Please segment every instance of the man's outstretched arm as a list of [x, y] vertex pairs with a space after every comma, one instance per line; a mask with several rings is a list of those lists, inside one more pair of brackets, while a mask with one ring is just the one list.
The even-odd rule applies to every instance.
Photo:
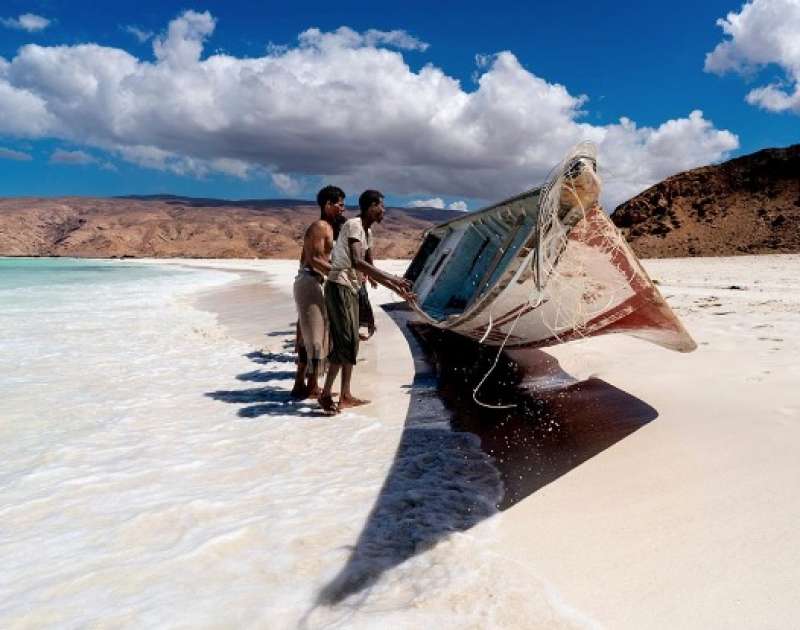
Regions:
[[364, 274], [369, 278], [399, 294], [404, 299], [409, 301], [414, 299], [413, 293], [411, 293], [411, 284], [408, 280], [392, 274], [385, 273], [366, 261], [364, 246], [360, 240], [351, 238], [349, 241], [351, 256], [354, 268]]

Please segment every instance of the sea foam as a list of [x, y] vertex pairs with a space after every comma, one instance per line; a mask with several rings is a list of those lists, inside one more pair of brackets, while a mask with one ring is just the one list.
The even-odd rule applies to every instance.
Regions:
[[[191, 308], [191, 295], [238, 278], [231, 272], [106, 262], [36, 262], [36, 271], [8, 271], [0, 291], [0, 589], [1, 627], [311, 627], [570, 627], [576, 624], [536, 576], [488, 550], [499, 491], [497, 472], [472, 435], [448, 430], [444, 408], [430, 409], [419, 417], [377, 418], [350, 412], [331, 420], [316, 416], [313, 405], [293, 406], [288, 397], [294, 358], [287, 352], [264, 353], [228, 335], [212, 314]], [[271, 327], [286, 328], [287, 322], [266, 320]]]

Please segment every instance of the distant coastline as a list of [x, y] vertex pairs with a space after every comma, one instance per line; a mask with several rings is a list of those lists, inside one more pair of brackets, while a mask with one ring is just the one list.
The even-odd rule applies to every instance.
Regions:
[[[294, 258], [298, 256], [303, 234], [308, 225], [318, 217], [319, 209], [311, 202], [296, 200], [252, 200], [234, 201], [157, 195], [104, 198], [80, 197], [46, 198], [0, 198], [0, 256], [103, 258], [178, 258], [196, 259], [217, 258]], [[416, 251], [422, 233], [431, 226], [461, 214], [457, 211], [433, 208], [392, 208], [375, 232], [376, 254], [382, 258], [408, 258]], [[349, 209], [346, 216], [356, 216], [355, 209]]]

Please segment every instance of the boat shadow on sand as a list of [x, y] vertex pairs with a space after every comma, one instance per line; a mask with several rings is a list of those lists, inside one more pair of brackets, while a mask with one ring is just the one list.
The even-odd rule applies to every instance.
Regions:
[[[479, 391], [483, 403], [516, 405], [510, 409], [488, 409], [474, 404], [472, 390], [493, 364], [497, 351], [460, 336], [409, 322], [410, 313], [399, 305], [384, 307], [406, 336], [416, 360], [416, 373], [411, 387], [411, 402], [393, 465], [344, 567], [318, 594], [316, 605], [358, 605], [384, 572], [430, 548], [450, 534], [467, 530], [495, 513], [507, 509], [658, 417], [655, 408], [598, 378], [577, 382], [560, 369], [556, 360], [541, 350], [526, 351], [526, 368], [502, 354], [494, 370]], [[548, 382], [562, 385], [545, 393], [527, 388], [526, 384], [546, 376]]]

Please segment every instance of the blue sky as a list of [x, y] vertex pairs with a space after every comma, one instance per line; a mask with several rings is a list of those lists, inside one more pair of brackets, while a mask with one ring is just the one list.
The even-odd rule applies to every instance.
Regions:
[[[79, 2], [4, 0], [0, 10], [0, 195], [98, 195], [167, 193], [235, 198], [268, 197], [311, 197], [321, 182], [341, 182], [352, 198], [366, 185], [381, 188], [396, 205], [427, 201], [471, 207], [539, 182], [568, 146], [584, 137], [597, 141], [609, 182], [607, 203], [616, 203], [674, 172], [764, 148], [800, 142], [800, 106], [794, 97], [800, 66], [787, 42], [800, 37], [800, 4], [795, 0], [756, 0], [746, 12], [741, 2], [672, 2], [668, 6], [637, 2], [435, 3], [271, 3], [144, 2], [119, 5]], [[215, 55], [223, 60], [212, 73], [202, 64]], [[734, 13], [727, 36], [716, 21]], [[706, 56], [725, 41], [730, 42], [707, 63]], [[772, 84], [775, 89], [764, 97], [753, 91]], [[163, 43], [161, 56], [154, 52], [154, 40]], [[25, 21], [26, 13], [50, 22]], [[780, 30], [769, 23], [777, 13]], [[127, 72], [132, 83], [116, 81]], [[300, 43], [299, 34], [316, 29]]]

